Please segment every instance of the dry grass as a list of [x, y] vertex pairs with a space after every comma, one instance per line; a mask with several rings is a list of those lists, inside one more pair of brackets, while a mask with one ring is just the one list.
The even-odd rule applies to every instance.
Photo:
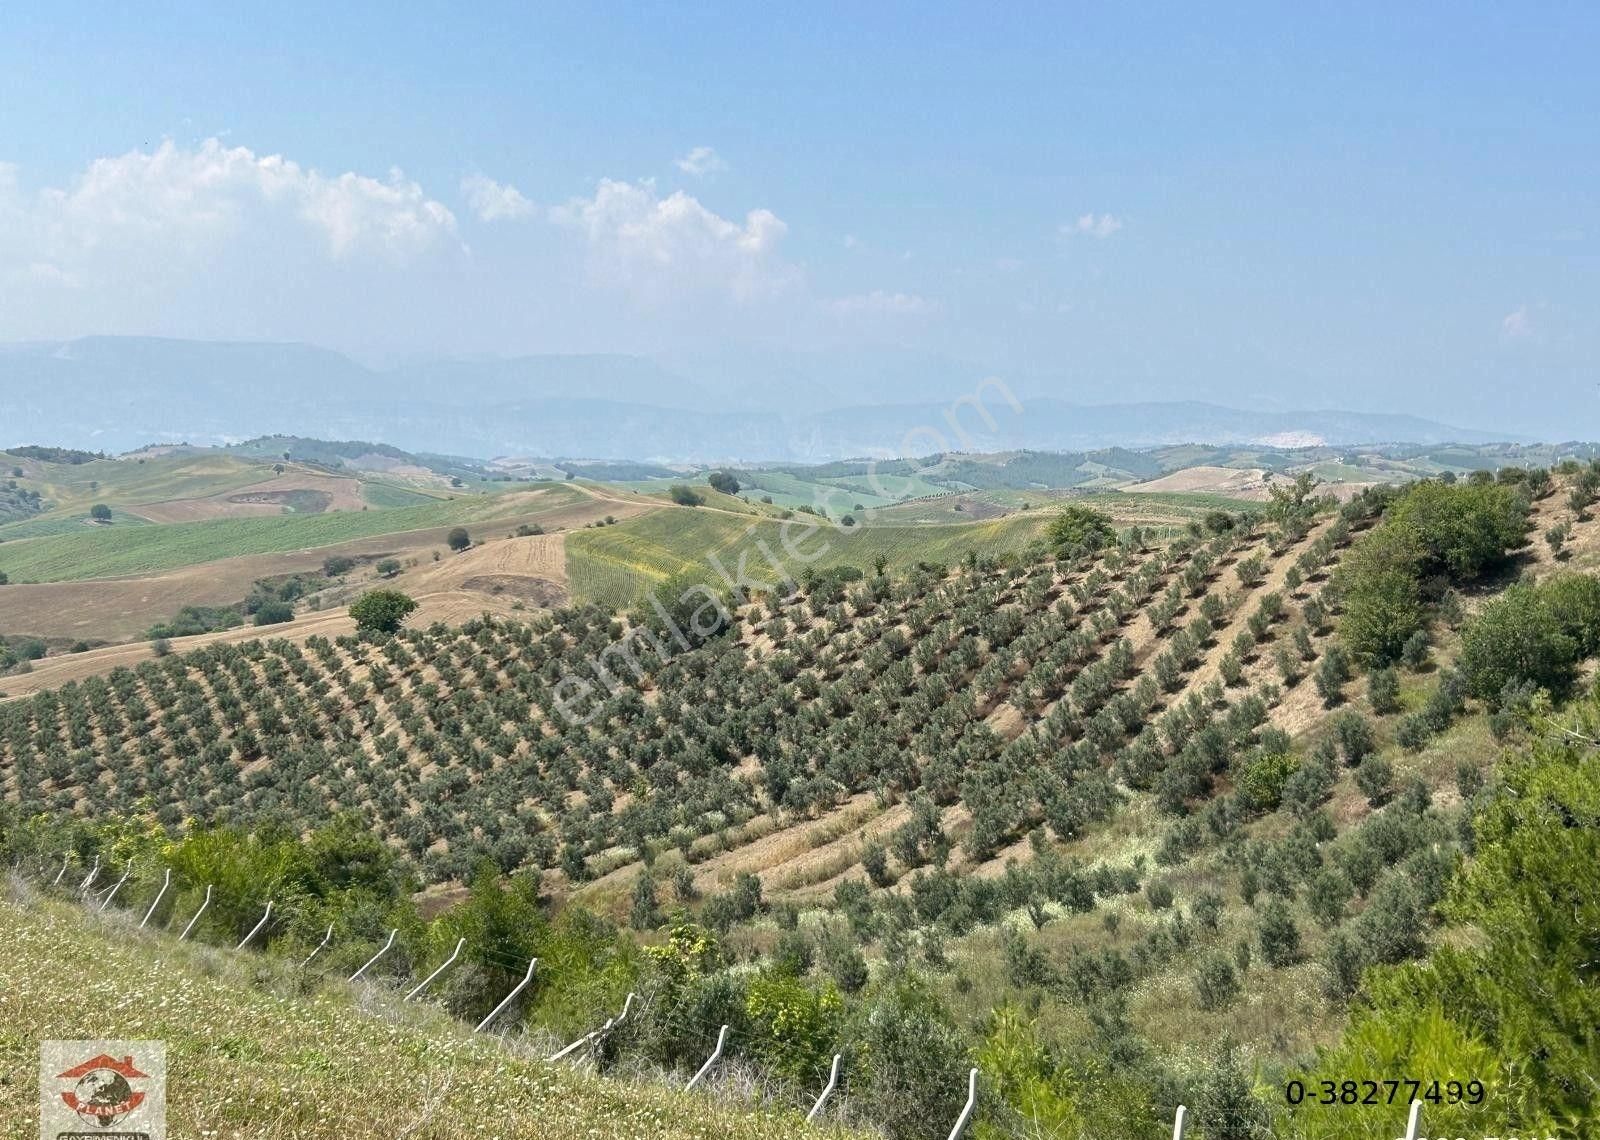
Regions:
[[169, 1067], [169, 1131], [174, 1137], [271, 1138], [275, 1140], [467, 1140], [590, 1137], [608, 1139], [673, 1137], [739, 1140], [792, 1137], [803, 1128], [798, 1115], [751, 1111], [713, 1097], [691, 1096], [657, 1085], [602, 1079], [543, 1064], [528, 1049], [472, 1035], [437, 1010], [398, 1004], [377, 990], [315, 989], [283, 963], [141, 936], [125, 923], [85, 915], [61, 904], [0, 902], [0, 1139], [36, 1137], [38, 1041], [108, 1036], [166, 1041]]

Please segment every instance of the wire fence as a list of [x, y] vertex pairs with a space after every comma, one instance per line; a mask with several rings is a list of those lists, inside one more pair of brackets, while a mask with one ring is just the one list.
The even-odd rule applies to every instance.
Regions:
[[[475, 959], [521, 978], [472, 1030], [504, 1043], [505, 1039], [495, 1028], [511, 1021], [505, 1016], [536, 976], [538, 959], [518, 959], [495, 947], [459, 938], [453, 951], [421, 978], [386, 975], [382, 980], [407, 986], [402, 1002], [418, 1001], [459, 962], [465, 949]], [[773, 1101], [766, 1084], [739, 1065], [738, 1058], [757, 1055], [765, 1041], [746, 1028], [729, 1023], [720, 1026], [713, 1046], [703, 1058], [684, 1057], [682, 1063], [695, 1066], [694, 1075], [684, 1084], [680, 1073], [663, 1071], [655, 1075], [664, 1083], [677, 1083], [685, 1094], [703, 1090], [718, 1078], [719, 1067], [731, 1070], [731, 1083], [747, 1085], [748, 1100]], [[67, 893], [92, 913], [106, 914], [130, 880], [143, 882], [132, 863], [120, 869], [118, 877], [102, 884], [99, 855], [87, 870], [73, 867], [70, 852], [57, 870], [53, 864], [15, 865], [12, 871], [32, 880], [41, 891], [58, 896]], [[650, 1000], [630, 991], [616, 1014], [541, 1059], [548, 1064], [599, 1062], [616, 1037], [635, 1022]], [[182, 917], [175, 904], [186, 888], [175, 884], [171, 868], [162, 868], [161, 884], [146, 908], [127, 911], [142, 916], [137, 928], [168, 936]], [[826, 1082], [818, 1087], [805, 1118], [807, 1124], [820, 1124], [832, 1117], [837, 1095], [848, 1077], [842, 1053], [833, 1057]], [[231, 951], [247, 953], [264, 931], [281, 930], [301, 915], [267, 900], [257, 921]], [[888, 1081], [889, 1090], [910, 1097], [924, 1094], [935, 1082], [962, 1083], [962, 1074], [926, 1070], [899, 1073]], [[962, 1140], [980, 1103], [979, 1070], [972, 1067], [965, 1076], [965, 1099], [946, 1140]], [[377, 950], [344, 982], [361, 982], [393, 949], [399, 930], [393, 928]], [[187, 919], [176, 939], [186, 941], [214, 901], [214, 886], [205, 883], [200, 905]], [[1422, 1101], [1412, 1101], [1403, 1140], [1419, 1140]], [[1174, 1112], [1172, 1140], [1183, 1140], [1189, 1132], [1189, 1107], [1180, 1104]], [[323, 938], [297, 968], [307, 970], [333, 943], [334, 926], [329, 926]], [[165, 899], [176, 900], [154, 926], [150, 925]], [[200, 891], [202, 884], [189, 884], [187, 890]]]

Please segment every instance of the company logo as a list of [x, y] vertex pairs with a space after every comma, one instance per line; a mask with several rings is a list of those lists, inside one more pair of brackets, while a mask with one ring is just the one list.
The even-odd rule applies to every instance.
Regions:
[[161, 1042], [52, 1041], [41, 1043], [40, 1097], [41, 1101], [41, 1140], [66, 1140], [92, 1136], [104, 1140], [165, 1140], [165, 1048]]

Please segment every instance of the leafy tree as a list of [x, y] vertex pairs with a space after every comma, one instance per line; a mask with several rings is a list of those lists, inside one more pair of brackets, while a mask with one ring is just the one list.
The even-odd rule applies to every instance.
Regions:
[[1564, 573], [1539, 584], [1537, 588], [1540, 597], [1564, 632], [1576, 642], [1579, 655], [1586, 658], [1600, 652], [1600, 579], [1588, 574]]
[[1293, 756], [1283, 753], [1266, 753], [1253, 760], [1240, 775], [1237, 789], [1252, 807], [1268, 811], [1276, 808], [1280, 803], [1286, 783], [1299, 765]]
[[707, 480], [712, 489], [727, 495], [737, 495], [740, 489], [740, 484], [735, 476], [725, 471], [717, 471], [710, 474]]
[[1538, 589], [1517, 584], [1492, 601], [1464, 629], [1460, 665], [1472, 694], [1487, 700], [1497, 699], [1509, 682], [1526, 680], [1557, 693], [1564, 693], [1572, 682], [1580, 644], [1566, 632]]
[[1269, 1140], [1273, 1137], [1271, 1109], [1257, 1090], [1257, 1078], [1245, 1069], [1237, 1048], [1225, 1043], [1218, 1058], [1206, 1069], [1195, 1098], [1195, 1116], [1207, 1140]]
[[1366, 797], [1370, 805], [1376, 807], [1387, 801], [1393, 792], [1394, 777], [1392, 767], [1387, 760], [1377, 755], [1372, 755], [1365, 758], [1358, 767], [1356, 774], [1356, 782], [1358, 787]]
[[1474, 485], [1449, 487], [1431, 480], [1412, 485], [1391, 509], [1383, 529], [1413, 530], [1424, 549], [1423, 573], [1444, 573], [1455, 581], [1471, 581], [1502, 564], [1509, 552], [1525, 541], [1527, 502], [1507, 485]]
[[1281, 898], [1272, 897], [1262, 906], [1257, 921], [1257, 935], [1263, 958], [1270, 965], [1280, 967], [1293, 963], [1300, 955], [1300, 934], [1286, 903]]
[[1368, 665], [1383, 665], [1398, 658], [1407, 639], [1423, 627], [1424, 620], [1420, 576], [1426, 552], [1419, 535], [1410, 529], [1386, 524], [1376, 529], [1347, 553], [1338, 573], [1345, 590], [1341, 635], [1353, 654]]
[[1593, 1075], [1600, 1070], [1600, 987], [1594, 985], [1596, 932], [1600, 930], [1600, 754], [1588, 742], [1600, 736], [1600, 705], [1592, 696], [1522, 752], [1510, 755], [1501, 765], [1502, 790], [1474, 817], [1475, 855], [1452, 885], [1442, 910], [1449, 920], [1472, 927], [1478, 936], [1467, 942], [1438, 938], [1426, 963], [1370, 971], [1366, 1007], [1321, 1066], [1325, 1073], [1359, 1078], [1380, 1068], [1403, 1067], [1426, 1055], [1440, 1079], [1476, 1077], [1494, 1089], [1493, 1104], [1430, 1107], [1429, 1132], [1460, 1133], [1583, 1134], [1594, 1104]]
[[684, 506], [697, 507], [705, 502], [704, 496], [686, 484], [673, 484], [668, 490], [669, 496], [674, 503]]
[[258, 627], [285, 623], [293, 620], [294, 610], [292, 604], [276, 599], [272, 599], [265, 602], [257, 608], [254, 617], [254, 624]]
[[1343, 700], [1343, 687], [1351, 678], [1351, 671], [1348, 659], [1339, 645], [1331, 645], [1324, 654], [1316, 673], [1316, 687], [1325, 707], [1332, 708]]
[[471, 544], [471, 539], [468, 531], [463, 527], [458, 526], [450, 529], [446, 536], [446, 542], [450, 549], [455, 552], [465, 551]]
[[89, 517], [96, 522], [107, 523], [111, 521], [113, 516], [111, 508], [105, 504], [97, 503], [92, 506], [89, 513]]
[[350, 613], [357, 623], [358, 630], [365, 632], [391, 634], [397, 631], [406, 619], [417, 607], [417, 603], [407, 595], [394, 590], [380, 589], [365, 593], [351, 606]]
[[1346, 766], [1357, 766], [1376, 748], [1375, 737], [1370, 723], [1360, 713], [1347, 709], [1333, 718], [1333, 730]]
[[1115, 542], [1115, 533], [1109, 517], [1088, 507], [1068, 505], [1046, 527], [1046, 538], [1058, 554], [1065, 555], [1101, 549]]
[[398, 559], [386, 558], [378, 561], [374, 568], [377, 575], [386, 579], [395, 577], [401, 572], [402, 566]]
[[1373, 671], [1369, 676], [1368, 697], [1374, 713], [1383, 716], [1399, 711], [1400, 707], [1398, 676], [1392, 666]]
[[661, 919], [654, 882], [648, 870], [641, 869], [636, 877], [632, 894], [629, 923], [635, 930], [644, 931], [654, 930], [660, 923]]
[[348, 556], [340, 555], [329, 555], [323, 562], [323, 574], [330, 578], [340, 577], [350, 572], [356, 566], [356, 560]]
[[1240, 982], [1233, 963], [1226, 954], [1216, 952], [1206, 956], [1202, 961], [1195, 976], [1195, 986], [1201, 1009], [1212, 1010], [1222, 1008], [1232, 1001], [1240, 992]]

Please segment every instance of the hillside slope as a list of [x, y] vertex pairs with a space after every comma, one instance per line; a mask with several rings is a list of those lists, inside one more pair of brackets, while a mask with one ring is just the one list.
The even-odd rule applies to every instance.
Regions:
[[[469, 1034], [461, 1024], [423, 1005], [402, 1006], [391, 996], [338, 984], [309, 984], [288, 964], [177, 943], [169, 936], [140, 935], [128, 921], [104, 920], [63, 904], [0, 898], [0, 1138], [37, 1137], [38, 1040], [97, 1036], [167, 1042], [169, 1133], [180, 1136], [339, 1137], [343, 1140], [381, 1140], [410, 1135], [436, 1140], [468, 1140], [493, 1135], [509, 1140], [563, 1140], [575, 1136], [646, 1140], [667, 1136], [760, 1140], [794, 1136], [801, 1123], [796, 1115], [758, 1113], [708, 1097], [685, 1095], [665, 1087], [599, 1079], [532, 1059], [533, 1049]], [[818, 1135], [846, 1136], [840, 1131], [820, 1128]]]

